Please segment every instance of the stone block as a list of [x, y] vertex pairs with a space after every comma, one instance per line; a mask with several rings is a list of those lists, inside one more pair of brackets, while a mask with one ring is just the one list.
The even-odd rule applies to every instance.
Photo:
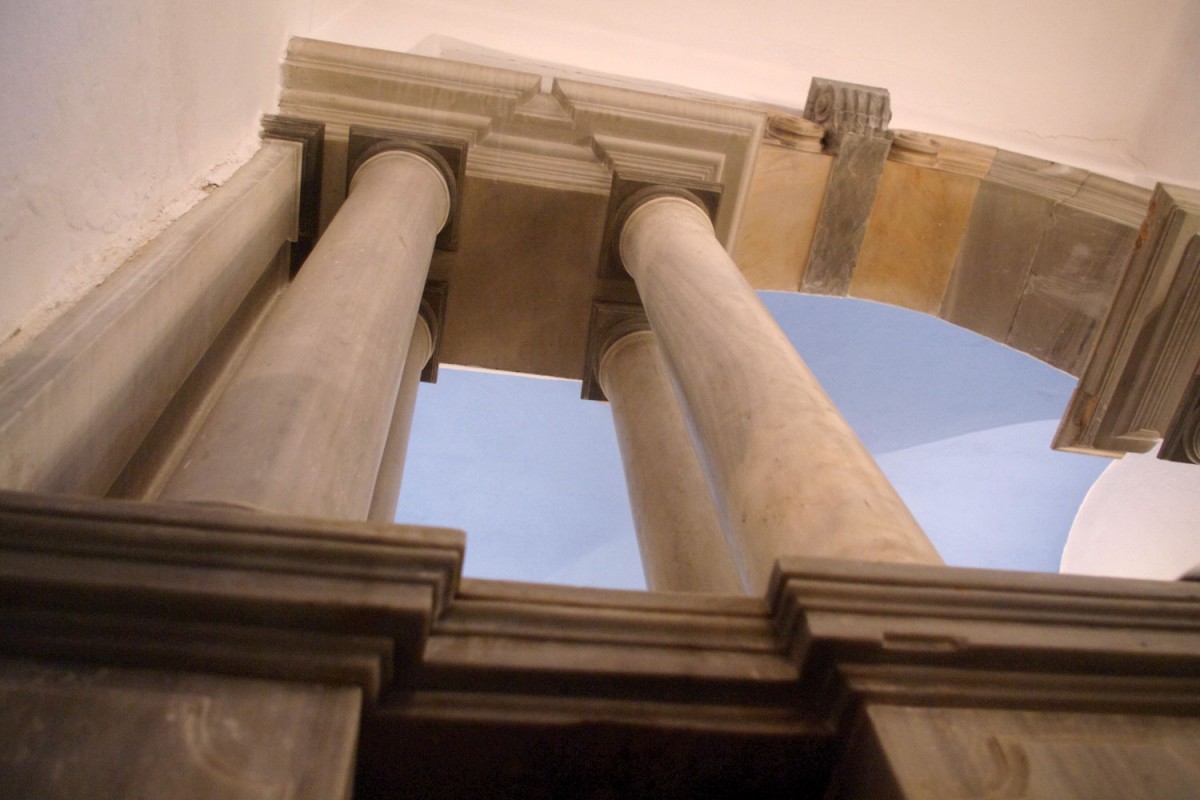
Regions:
[[732, 251], [733, 258], [748, 281], [756, 289], [794, 291], [798, 288], [807, 260], [834, 159], [827, 155], [765, 144], [760, 149], [745, 207], [742, 225]]
[[1007, 340], [1007, 344], [1074, 375], [1080, 373], [1124, 271], [1137, 236], [1137, 228], [1109, 220], [1066, 205], [1059, 205], [1053, 211], [1050, 224], [1038, 248]]
[[939, 314], [943, 319], [1002, 342], [1006, 340], [1023, 294], [1026, 281], [1044, 231], [1051, 220], [1053, 201], [1010, 186], [984, 180], [979, 187], [947, 287]]
[[980, 181], [969, 177], [890, 161], [885, 164], [849, 292], [852, 296], [879, 301], [927, 313], [936, 313], [940, 308]]

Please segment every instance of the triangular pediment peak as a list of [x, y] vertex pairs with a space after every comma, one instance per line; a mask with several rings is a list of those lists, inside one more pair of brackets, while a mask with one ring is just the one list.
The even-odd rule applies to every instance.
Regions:
[[574, 128], [574, 122], [570, 113], [563, 105], [559, 97], [552, 93], [540, 91], [529, 96], [519, 104], [512, 114], [514, 118], [525, 120], [550, 126], [563, 126]]

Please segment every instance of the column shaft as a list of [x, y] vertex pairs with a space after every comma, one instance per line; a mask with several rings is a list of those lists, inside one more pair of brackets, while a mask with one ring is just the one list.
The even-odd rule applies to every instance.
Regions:
[[400, 493], [421, 373], [433, 353], [433, 338], [428, 324], [423, 316], [418, 316], [404, 364], [401, 382], [376, 481], [368, 517], [372, 521], [389, 523], [393, 521]]
[[653, 332], [641, 331], [626, 335], [608, 347], [598, 366], [598, 378], [612, 409], [647, 584], [650, 590], [723, 594], [743, 594], [743, 588], [699, 462], [674, 395]]
[[162, 494], [164, 500], [227, 504], [291, 514], [362, 519], [367, 516], [436, 236], [448, 216], [451, 201], [447, 183], [434, 163], [418, 153], [392, 150], [373, 157], [358, 169], [346, 200], [297, 277], [265, 321], [246, 358], [216, 403]]
[[939, 564], [940, 558], [898, 495], [829, 399], [715, 237], [709, 219], [697, 205], [678, 197], [657, 197], [644, 202], [628, 217], [620, 236], [621, 255], [638, 288], [706, 472], [744, 580], [756, 593], [765, 589], [776, 559], [785, 555]]

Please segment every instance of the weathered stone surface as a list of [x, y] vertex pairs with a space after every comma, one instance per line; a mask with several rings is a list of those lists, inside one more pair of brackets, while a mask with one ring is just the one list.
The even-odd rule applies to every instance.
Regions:
[[1136, 227], [1114, 222], [1065, 205], [1060, 205], [1053, 209], [1051, 222], [1039, 245], [1006, 343], [1074, 375], [1080, 373], [1124, 271], [1137, 235]]
[[428, 150], [393, 149], [373, 155], [354, 173], [351, 193], [294, 282], [264, 320], [243, 361], [211, 409], [162, 492], [162, 498], [177, 502], [228, 504], [278, 513], [349, 519], [367, 518], [408, 347], [427, 278], [435, 238], [452, 213], [453, 184]]
[[218, 797], [233, 800], [331, 800], [350, 797], [362, 694], [357, 688], [197, 674], [41, 663], [0, 659], [0, 793], [3, 797], [66, 800], [77, 798], [173, 798], [195, 800]]
[[1002, 342], [1006, 341], [1022, 297], [1027, 279], [1044, 232], [1052, 222], [1053, 201], [1010, 186], [984, 180], [979, 186], [939, 314], [944, 319]]
[[0, 492], [0, 652], [21, 657], [42, 655], [107, 663], [356, 685], [372, 698], [391, 680], [394, 669], [407, 670], [420, 652], [430, 620], [453, 594], [461, 566], [463, 535], [453, 531], [361, 523], [305, 520], [221, 509]]
[[868, 136], [879, 136], [886, 130], [891, 117], [889, 93], [887, 89], [822, 78], [814, 77], [811, 82], [804, 112], [805, 118], [826, 128], [828, 132], [826, 145], [836, 152], [840, 149], [844, 137], [849, 134]]
[[852, 296], [880, 301], [926, 313], [936, 313], [941, 305], [979, 184], [978, 179], [892, 161], [885, 164], [849, 291]]
[[842, 139], [830, 176], [800, 287], [803, 292], [817, 294], [844, 295], [848, 292], [891, 142], [886, 138], [848, 133]]
[[[852, 798], [1002, 797], [1059, 800], [1063, 798], [1099, 798], [1115, 800], [1157, 800], [1197, 796], [1200, 785], [1200, 719], [1122, 714], [1086, 714], [1028, 710], [928, 708], [871, 704], [866, 711], [870, 732], [883, 756], [873, 764], [889, 772], [897, 792], [890, 794], [867, 793], [851, 786], [837, 797]], [[862, 769], [850, 770], [851, 780], [873, 780], [881, 777]]]
[[473, 234], [464, 238], [453, 258], [435, 258], [434, 272], [450, 279], [445, 334], [441, 355], [443, 362], [579, 379], [583, 359], [606, 204], [604, 195], [568, 192], [468, 177], [462, 225]]

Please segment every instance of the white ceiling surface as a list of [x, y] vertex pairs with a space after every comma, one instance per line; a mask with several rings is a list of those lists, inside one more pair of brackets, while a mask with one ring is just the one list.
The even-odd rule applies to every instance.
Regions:
[[[1052, 452], [1048, 446], [1074, 381], [1061, 372], [970, 332], [912, 312], [862, 301], [765, 293], [765, 302], [913, 511], [949, 564], [1055, 572], [1075, 510], [1107, 460]], [[438, 385], [421, 387], [397, 520], [460, 527], [469, 532], [465, 572], [473, 576], [620, 588], [644, 588], [608, 404], [580, 400], [579, 383], [443, 369]]]
[[960, 0], [917, 0], [905, 3], [773, 0], [733, 3], [723, 0], [575, 0], [569, 4], [551, 0], [361, 0], [319, 28], [316, 36], [358, 45], [439, 55], [430, 46], [444, 36], [512, 54], [524, 61], [557, 63], [612, 75], [622, 75], [795, 108], [803, 107], [811, 77], [817, 76], [887, 87], [892, 93], [893, 125], [979, 141], [1057, 160], [1146, 185], [1161, 180], [1200, 185], [1200, 58], [1200, 3], [1190, 0], [1015, 0], [1002, 3], [971, 3]]

